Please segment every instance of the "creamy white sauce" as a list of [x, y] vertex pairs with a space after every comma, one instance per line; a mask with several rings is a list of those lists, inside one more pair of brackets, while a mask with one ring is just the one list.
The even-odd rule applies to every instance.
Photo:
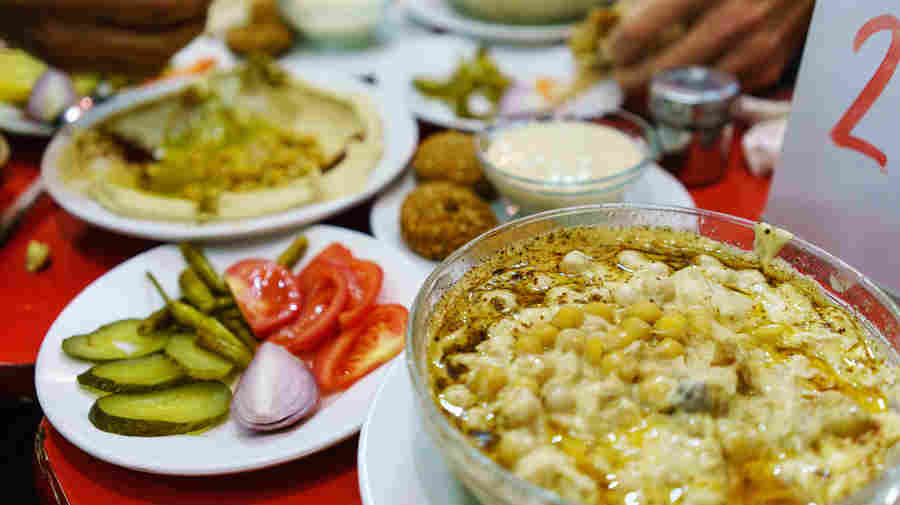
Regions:
[[645, 155], [638, 144], [627, 135], [612, 127], [573, 121], [558, 121], [531, 124], [499, 134], [491, 143], [486, 154], [487, 159], [498, 169], [520, 177], [555, 183], [574, 183], [610, 177], [625, 171], [639, 164]]

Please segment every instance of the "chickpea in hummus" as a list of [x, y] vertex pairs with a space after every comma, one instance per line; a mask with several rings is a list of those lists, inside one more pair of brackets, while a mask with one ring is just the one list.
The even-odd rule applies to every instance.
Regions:
[[512, 473], [580, 504], [769, 504], [824, 505], [838, 502], [877, 478], [889, 464], [889, 451], [900, 439], [897, 369], [894, 352], [873, 337], [866, 323], [827, 299], [811, 280], [767, 260], [685, 232], [643, 229], [575, 228], [550, 233], [510, 247], [472, 270], [444, 297], [429, 330], [429, 375], [435, 403], [474, 445]]

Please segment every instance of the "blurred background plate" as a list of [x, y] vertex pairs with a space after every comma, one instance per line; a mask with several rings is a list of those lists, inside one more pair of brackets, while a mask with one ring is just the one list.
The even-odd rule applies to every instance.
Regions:
[[[216, 68], [228, 68], [234, 65], [235, 58], [221, 41], [208, 36], [200, 36], [182, 49], [172, 57], [170, 64], [172, 69], [182, 69], [187, 68], [204, 59], [210, 58], [214, 60]], [[33, 120], [26, 116], [22, 107], [0, 101], [0, 130], [15, 134], [47, 137], [52, 136], [55, 131], [53, 127], [45, 123]]]
[[[406, 4], [411, 16], [418, 21], [434, 28], [453, 32], [477, 38], [495, 41], [535, 44], [540, 44], [557, 42], [567, 39], [573, 30], [573, 24], [528, 25], [500, 24], [483, 21], [465, 16], [453, 8], [449, 0], [407, 0]], [[550, 2], [558, 0], [542, 0]]]
[[25, 116], [24, 109], [4, 102], [0, 102], [0, 130], [16, 134], [35, 136], [42, 136], [46, 137], [52, 135], [53, 131], [52, 127], [46, 124], [31, 119]]
[[[393, 90], [404, 96], [407, 105], [416, 116], [431, 123], [444, 127], [467, 131], [477, 131], [483, 129], [487, 123], [481, 120], [461, 118], [444, 102], [424, 96], [413, 85], [413, 79], [421, 78], [442, 80], [448, 78], [458, 66], [462, 58], [469, 59], [474, 57], [479, 46], [477, 42], [468, 39], [452, 36], [432, 35], [418, 38], [394, 49], [385, 58], [378, 75]], [[517, 89], [540, 101], [540, 95], [537, 90], [538, 81], [542, 80], [561, 90], [575, 78], [575, 64], [568, 46], [529, 47], [497, 45], [489, 47], [489, 55], [501, 72], [513, 79]], [[576, 99], [579, 114], [585, 109], [601, 112], [619, 108], [624, 101], [624, 96], [618, 84], [610, 80], [599, 83], [590, 89], [584, 100]]]

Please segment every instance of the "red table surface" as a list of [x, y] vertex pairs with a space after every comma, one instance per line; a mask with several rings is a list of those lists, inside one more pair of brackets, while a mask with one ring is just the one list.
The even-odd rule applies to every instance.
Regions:
[[[216, 503], [220, 500], [237, 504], [299, 504], [360, 503], [356, 467], [356, 436], [322, 453], [279, 467], [231, 476], [195, 478], [152, 476], [120, 468], [93, 458], [66, 441], [45, 419], [41, 425], [36, 442], [37, 480], [44, 502], [75, 505], [99, 503], [188, 505]], [[64, 211], [44, 195], [27, 215], [10, 241], [0, 248], [0, 275], [5, 281], [0, 288], [0, 304], [8, 316], [6, 337], [0, 345], [0, 363], [20, 366], [8, 367], [20, 380], [36, 357], [42, 338], [58, 315], [74, 296], [95, 279], [123, 261], [154, 246], [155, 242], [125, 237], [88, 225]], [[689, 190], [698, 207], [758, 220], [766, 201], [771, 179], [754, 177], [748, 173], [740, 151], [738, 134], [735, 138], [726, 176], [715, 184]], [[13, 150], [12, 158], [0, 176], [0, 208], [4, 208], [38, 175], [40, 156], [46, 145], [45, 140], [14, 137], [10, 139]], [[25, 248], [32, 238], [50, 244], [53, 260], [48, 268], [36, 274], [24, 270]], [[329, 221], [367, 232], [370, 202]], [[6, 392], [21, 393], [13, 381], [4, 381]], [[0, 366], [0, 379], [4, 378], [4, 367]]]

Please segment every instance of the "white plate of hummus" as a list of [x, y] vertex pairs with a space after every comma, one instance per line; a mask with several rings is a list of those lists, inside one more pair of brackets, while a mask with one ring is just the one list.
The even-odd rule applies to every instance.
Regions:
[[[429, 260], [417, 254], [408, 247], [404, 241], [400, 225], [400, 213], [405, 198], [414, 188], [416, 184], [414, 175], [410, 173], [395, 183], [376, 200], [370, 215], [370, 226], [375, 237], [394, 245], [407, 256], [410, 261], [430, 270], [437, 266], [439, 262]], [[661, 168], [654, 165], [647, 169], [638, 181], [626, 191], [624, 201], [634, 203], [649, 203], [661, 205], [670, 205], [693, 208], [695, 204], [690, 194], [676, 178]], [[496, 203], [494, 207], [500, 221], [508, 221], [508, 216], [503, 215], [502, 204]]]
[[[413, 43], [400, 46], [386, 58], [386, 65], [381, 77], [404, 95], [407, 105], [417, 117], [434, 124], [463, 131], [481, 131], [489, 120], [460, 117], [447, 103], [424, 95], [414, 87], [413, 81], [418, 78], [433, 81], [442, 81], [450, 78], [462, 60], [472, 61], [479, 47], [476, 41], [450, 36], [432, 36], [418, 39]], [[497, 117], [522, 115], [546, 110], [554, 104], [557, 96], [566, 94], [576, 77], [576, 66], [571, 52], [564, 44], [545, 47], [511, 46], [491, 46], [487, 54], [502, 74], [512, 81], [497, 106]], [[619, 108], [625, 100], [619, 85], [610, 79], [597, 83], [560, 107], [564, 113], [588, 117]], [[472, 111], [479, 109], [478, 97], [470, 98]]]
[[283, 63], [284, 75], [270, 78], [267, 70], [255, 74], [239, 69], [196, 80], [167, 83], [151, 89], [125, 93], [91, 111], [77, 130], [60, 132], [51, 142], [42, 161], [42, 179], [49, 193], [68, 212], [95, 225], [124, 234], [159, 240], [207, 240], [236, 238], [284, 230], [325, 219], [372, 196], [400, 173], [415, 149], [418, 128], [399, 97], [326, 70]]
[[[573, 25], [568, 23], [537, 25], [496, 23], [467, 16], [454, 8], [449, 0], [409, 0], [406, 5], [412, 17], [421, 22], [437, 29], [450, 31], [464, 35], [488, 40], [521, 43], [551, 43], [565, 40], [572, 33]], [[536, 4], [547, 4], [551, 3], [538, 0]]]
[[[178, 248], [173, 245], [162, 245], [129, 260], [98, 279], [78, 295], [59, 316], [46, 335], [36, 361], [36, 384], [39, 400], [49, 420], [66, 439], [93, 456], [113, 464], [145, 472], [174, 475], [214, 475], [240, 472], [277, 465], [320, 451], [350, 436], [360, 429], [378, 385], [390, 366], [386, 363], [343, 391], [324, 396], [317, 411], [304, 421], [291, 427], [270, 433], [252, 433], [243, 429], [230, 417], [221, 424], [200, 433], [157, 437], [134, 437], [117, 435], [98, 430], [89, 419], [89, 411], [97, 395], [80, 386], [75, 377], [89, 368], [91, 363], [72, 359], [61, 350], [61, 340], [119, 319], [144, 316], [161, 307], [162, 301], [144, 275], [152, 271], [168, 293], [178, 293], [178, 274], [186, 266]], [[409, 307], [427, 272], [411, 264], [391, 246], [362, 233], [320, 224], [303, 231], [309, 242], [309, 249], [297, 271], [329, 244], [339, 241], [359, 257], [376, 262], [384, 271], [384, 281], [377, 303], [397, 303]], [[274, 258], [290, 244], [295, 235], [289, 234], [272, 238], [258, 239], [205, 248], [205, 253], [214, 267], [220, 271], [240, 260], [252, 257]], [[403, 362], [402, 354], [391, 362]]]

